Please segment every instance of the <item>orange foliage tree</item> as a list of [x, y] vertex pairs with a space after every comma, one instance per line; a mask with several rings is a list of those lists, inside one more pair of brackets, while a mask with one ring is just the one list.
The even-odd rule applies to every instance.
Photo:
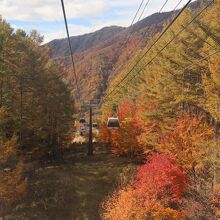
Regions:
[[[17, 200], [24, 191], [26, 187], [27, 180], [21, 180], [22, 164], [21, 162], [17, 162], [17, 164], [11, 163], [8, 161], [12, 158], [16, 159], [17, 144], [17, 140], [16, 136], [14, 136], [8, 140], [7, 139], [4, 134], [3, 130], [1, 129], [0, 136], [0, 191], [0, 214], [1, 214], [7, 210], [11, 204]], [[4, 123], [5, 112], [2, 107], [0, 110], [0, 120], [1, 128], [2, 128]]]
[[148, 99], [147, 104], [143, 104], [144, 102], [143, 98], [139, 98], [138, 103], [138, 105], [143, 107], [139, 107], [139, 110], [136, 118], [138, 119], [137, 122], [138, 125], [141, 130], [140, 134], [137, 138], [139, 145], [141, 145], [144, 150], [145, 154], [146, 154], [152, 151], [159, 142], [163, 134], [162, 128], [161, 127], [160, 122], [157, 118], [153, 116], [152, 112], [153, 112], [158, 108], [155, 102], [149, 100]]
[[215, 148], [216, 146], [214, 142], [214, 132], [212, 128], [204, 121], [204, 117], [202, 115], [198, 117], [192, 117], [188, 115], [185, 115], [179, 119], [176, 124], [173, 131], [172, 131], [165, 136], [157, 148], [160, 151], [176, 157], [178, 161], [184, 169], [186, 171], [194, 177], [197, 175], [195, 174], [203, 171], [207, 162], [210, 163], [215, 159]]
[[112, 131], [110, 139], [111, 139], [112, 152], [116, 154], [123, 155], [125, 155], [132, 158], [133, 157], [138, 155], [142, 153], [143, 150], [137, 139], [138, 137], [141, 133], [141, 127], [139, 123], [138, 124], [139, 119], [139, 115], [140, 109], [134, 102], [130, 100], [125, 100], [127, 101], [122, 102], [118, 109], [118, 115], [120, 122], [120, 129]]
[[220, 184], [218, 184], [215, 188], [215, 190], [212, 196], [211, 197], [212, 206], [214, 210], [217, 217], [220, 217]]
[[107, 120], [108, 116], [112, 115], [112, 111], [110, 110], [106, 110], [103, 115], [102, 117], [102, 121], [99, 126], [99, 130], [98, 141], [101, 143], [106, 144], [110, 144], [111, 140], [111, 134], [110, 130], [107, 127]]
[[117, 130], [108, 130], [106, 126], [107, 117], [114, 114], [110, 111], [106, 111], [103, 117], [104, 123], [101, 124], [99, 138], [100, 142], [111, 144], [112, 152], [119, 155], [125, 155], [132, 158], [132, 157], [143, 156], [151, 151], [158, 143], [162, 135], [162, 130], [158, 122], [158, 120], [146, 117], [145, 114], [150, 112], [157, 107], [152, 102], [147, 105], [143, 106], [141, 100], [136, 100], [136, 102], [131, 100], [127, 100], [122, 102], [119, 106], [118, 111], [118, 115], [120, 123], [120, 128]]
[[99, 132], [98, 139], [100, 143], [106, 144], [110, 144], [110, 139], [111, 141], [110, 136], [110, 132], [107, 127], [106, 123], [101, 123], [99, 126]]

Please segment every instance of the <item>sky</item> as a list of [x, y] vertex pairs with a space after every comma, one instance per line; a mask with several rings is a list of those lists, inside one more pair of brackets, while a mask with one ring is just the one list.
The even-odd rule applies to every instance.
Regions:
[[[71, 36], [75, 36], [96, 31], [102, 28], [102, 27], [114, 25], [126, 27], [130, 25], [140, 4], [141, 4], [142, 0], [64, 0], [70, 33]], [[54, 39], [58, 39], [66, 37], [66, 35], [62, 11], [60, 0], [0, 0], [0, 15], [10, 23], [14, 29], [22, 28], [28, 33], [33, 29], [37, 30], [40, 34], [44, 36], [44, 43], [48, 42]], [[166, 1], [167, 0], [150, 0], [143, 14], [142, 18], [159, 11], [159, 10]], [[168, 11], [173, 10], [180, 0], [168, 0], [168, 1], [163, 10], [164, 11]], [[148, 0], [145, 0], [140, 11], [141, 14]], [[182, 0], [180, 7], [187, 3], [188, 0]]]

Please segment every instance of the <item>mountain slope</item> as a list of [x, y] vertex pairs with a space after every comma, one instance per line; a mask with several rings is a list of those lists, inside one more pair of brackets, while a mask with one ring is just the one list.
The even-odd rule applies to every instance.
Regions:
[[[73, 50], [80, 90], [82, 99], [86, 101], [96, 98], [100, 98], [106, 90], [111, 79], [118, 75], [123, 68], [129, 63], [138, 50], [143, 49], [147, 43], [154, 35], [162, 30], [164, 24], [171, 16], [174, 12], [166, 12], [164, 13], [156, 13], [138, 22], [129, 28], [117, 27], [119, 26], [106, 27], [93, 33], [87, 34], [81, 36], [71, 37], [71, 43]], [[52, 49], [51, 58], [57, 58], [64, 63], [68, 71], [66, 79], [73, 87], [73, 92], [75, 92], [75, 87], [69, 55], [69, 51], [67, 39], [53, 40], [47, 45]], [[194, 9], [198, 7], [198, 3], [202, 1], [196, 1], [189, 6]], [[124, 44], [130, 32], [132, 35], [126, 45]]]
[[[137, 50], [143, 48], [147, 40], [161, 30], [164, 23], [169, 17], [171, 13], [161, 13], [152, 15], [137, 23], [131, 29], [113, 26], [111, 27], [107, 27], [93, 33], [75, 37], [71, 37], [71, 44], [73, 48], [74, 58], [76, 65], [78, 80], [82, 98], [87, 101], [93, 98], [98, 98], [103, 94], [107, 87], [109, 80], [120, 72], [124, 65], [127, 65]], [[74, 79], [73, 77], [69, 55], [69, 51], [67, 39], [53, 40], [47, 45], [52, 49], [51, 58], [59, 58], [60, 61], [64, 63], [67, 69], [68, 73], [65, 80], [72, 82], [73, 88], [73, 93], [75, 90]], [[128, 31], [132, 33], [128, 43], [122, 48], [122, 46], [128, 34]]]
[[[80, 36], [72, 37], [71, 38], [71, 44], [73, 51], [73, 53], [78, 53], [86, 50], [97, 45], [98, 44], [110, 38], [111, 36], [116, 34], [123, 30], [125, 28], [114, 26], [110, 27], [106, 27], [100, 30], [93, 33], [85, 34]], [[52, 57], [68, 56], [69, 54], [69, 47], [67, 39], [58, 39], [52, 41], [48, 43], [48, 46], [53, 49]]]

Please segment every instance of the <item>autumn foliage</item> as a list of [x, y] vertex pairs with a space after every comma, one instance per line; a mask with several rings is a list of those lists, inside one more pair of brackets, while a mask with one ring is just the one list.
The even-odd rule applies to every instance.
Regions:
[[138, 169], [135, 180], [127, 187], [121, 188], [103, 203], [103, 219], [110, 220], [117, 220], [115, 219], [123, 220], [132, 219], [137, 220], [148, 219], [179, 219], [183, 217], [184, 213], [181, 207], [184, 200], [184, 194], [187, 189], [188, 181], [184, 173], [181, 168], [174, 159], [164, 154], [155, 154], [149, 158], [148, 162]]
[[[22, 180], [21, 177], [23, 167], [22, 166], [22, 162], [13, 163], [8, 160], [13, 159], [17, 161], [16, 156], [16, 152], [18, 147], [17, 140], [16, 136], [15, 135], [9, 139], [5, 140], [6, 139], [3, 131], [1, 131], [0, 134], [0, 169], [1, 167], [0, 174], [0, 215], [8, 209], [12, 203], [13, 204], [16, 200], [20, 199], [19, 198], [25, 190], [27, 182], [27, 180]], [[0, 122], [2, 126], [2, 122], [3, 124], [5, 114], [6, 114], [3, 108], [1, 108], [0, 111]]]
[[170, 155], [174, 155], [185, 170], [195, 175], [195, 173], [204, 170], [205, 165], [207, 161], [207, 157], [209, 156], [209, 151], [213, 151], [215, 146], [213, 142], [214, 140], [214, 132], [212, 128], [204, 121], [204, 117], [205, 116], [201, 115], [197, 117], [192, 117], [186, 114], [179, 119], [174, 127], [173, 131], [169, 132], [162, 140], [158, 146], [157, 149], [162, 152], [166, 153]]
[[[141, 133], [141, 128], [139, 125], [139, 120], [138, 118], [140, 110], [138, 106], [132, 101], [130, 100], [126, 100], [119, 106], [118, 111], [118, 115], [120, 122], [120, 129], [116, 130], [107, 130], [106, 126], [104, 123], [100, 128], [100, 137], [105, 137], [105, 140], [102, 138], [105, 142], [105, 143], [109, 143], [111, 146], [112, 151], [114, 154], [123, 155], [131, 158], [141, 154], [143, 151], [142, 147], [140, 146], [138, 141], [138, 137]], [[103, 120], [107, 121], [107, 117]]]
[[212, 206], [215, 212], [217, 217], [220, 217], [220, 185], [218, 184], [215, 188], [215, 190], [212, 196], [211, 197]]
[[137, 139], [137, 135], [140, 133], [140, 129], [137, 123], [137, 112], [138, 110], [134, 102], [127, 100], [122, 103], [119, 107], [118, 112], [118, 116], [120, 120], [120, 129], [115, 131], [112, 131], [111, 136], [112, 152], [117, 154], [126, 155], [129, 157], [133, 157], [141, 152], [141, 148], [138, 143]]
[[[205, 216], [209, 218], [211, 215], [211, 206], [204, 207], [203, 203], [205, 200], [207, 204], [212, 204], [209, 196], [204, 197], [202, 190], [210, 190], [210, 179], [212, 176], [212, 168], [218, 158], [215, 158], [217, 147], [214, 137], [214, 132], [210, 125], [206, 123], [204, 115], [192, 116], [185, 114], [178, 119], [169, 132], [159, 139], [157, 139], [157, 144], [153, 149], [155, 150], [147, 152], [153, 155], [146, 159], [146, 163], [138, 168], [134, 181], [127, 186], [121, 187], [103, 203], [103, 219], [107, 219], [111, 220], [118, 219], [144, 219], [148, 218], [153, 219], [180, 219], [186, 216], [193, 216], [193, 213], [196, 212], [195, 216], [201, 217], [201, 215]], [[145, 135], [149, 137], [151, 130], [154, 134], [159, 126], [154, 121], [154, 125], [148, 129], [144, 128], [139, 130], [141, 134], [129, 136], [137, 141], [130, 142], [137, 144], [133, 146], [141, 146], [140, 142], [138, 143], [138, 137]], [[218, 201], [218, 192], [212, 197], [214, 202]], [[116, 137], [123, 139], [123, 136], [119, 136], [120, 131], [115, 131]], [[120, 144], [125, 142], [118, 140], [118, 149], [120, 149]], [[132, 130], [126, 127], [128, 133]], [[157, 130], [161, 135], [161, 129]], [[123, 118], [123, 114], [120, 116]], [[146, 149], [144, 146], [142, 149]]]
[[186, 190], [187, 182], [185, 175], [181, 167], [177, 164], [175, 160], [164, 154], [155, 154], [149, 158], [147, 163], [139, 168], [136, 177], [137, 181], [135, 183], [135, 187], [141, 192], [142, 196], [146, 197], [154, 197], [155, 199], [160, 198], [161, 202], [164, 203], [172, 202], [176, 203], [180, 203], [182, 196]]

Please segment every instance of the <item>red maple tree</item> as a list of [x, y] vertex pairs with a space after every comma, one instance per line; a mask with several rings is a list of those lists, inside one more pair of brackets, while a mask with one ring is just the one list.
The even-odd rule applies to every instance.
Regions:
[[164, 204], [171, 204], [169, 203], [181, 204], [183, 196], [187, 188], [188, 182], [184, 172], [181, 167], [177, 163], [174, 158], [171, 157], [164, 154], [156, 154], [151, 156], [146, 164], [140, 167], [137, 172], [135, 185], [136, 189], [142, 196], [144, 198], [156, 199], [157, 200]]

